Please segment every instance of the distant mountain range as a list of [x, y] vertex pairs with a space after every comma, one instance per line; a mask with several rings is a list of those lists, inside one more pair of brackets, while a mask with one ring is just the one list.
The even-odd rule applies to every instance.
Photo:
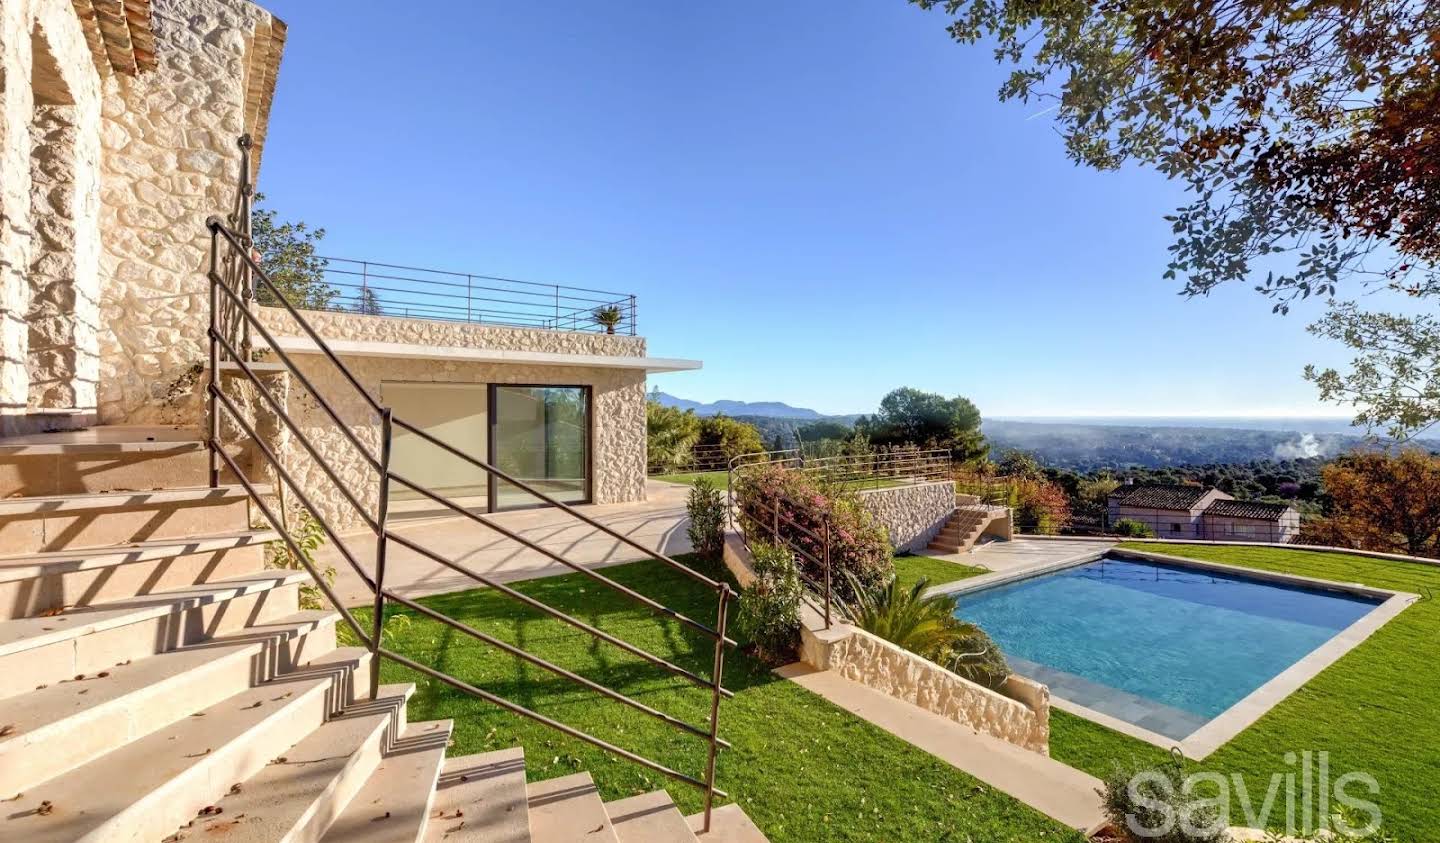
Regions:
[[706, 403], [680, 398], [661, 392], [655, 392], [650, 395], [664, 406], [674, 407], [683, 410], [693, 410], [698, 416], [710, 416], [722, 414], [729, 416], [760, 416], [774, 418], [806, 420], [818, 420], [830, 417], [811, 409], [795, 407], [781, 402], [750, 402], [730, 400], [722, 400]]

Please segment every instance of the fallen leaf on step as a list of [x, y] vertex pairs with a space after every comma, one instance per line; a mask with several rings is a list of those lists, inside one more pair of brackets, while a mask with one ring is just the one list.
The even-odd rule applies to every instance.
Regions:
[[12, 724], [7, 724], [0, 727], [0, 737], [5, 737], [15, 733], [15, 726]]
[[231, 795], [240, 793], [242, 789], [242, 785], [240, 783], [236, 783], [231, 786], [229, 793]]
[[36, 810], [36, 813], [43, 816], [51, 814], [54, 808], [52, 802], [44, 799]]
[[199, 816], [205, 816], [218, 815], [224, 811], [221, 807], [214, 805], [203, 807], [199, 812]]

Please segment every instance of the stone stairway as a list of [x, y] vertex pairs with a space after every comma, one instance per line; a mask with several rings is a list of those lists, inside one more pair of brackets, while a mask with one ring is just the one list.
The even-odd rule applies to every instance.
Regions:
[[717, 808], [710, 833], [699, 835], [699, 816], [684, 817], [664, 790], [604, 803], [587, 773], [527, 784], [521, 749], [447, 759], [451, 722], [408, 722], [405, 711], [413, 685], [382, 686], [377, 699], [369, 699], [370, 653], [336, 644], [336, 612], [299, 609], [299, 591], [308, 574], [264, 568], [264, 546], [276, 534], [252, 528], [248, 497], [238, 485], [208, 489], [205, 448], [194, 433], [171, 428], [105, 428], [0, 439], [0, 840], [51, 841], [406, 841], [554, 841], [764, 841], [737, 805]]
[[992, 524], [1008, 517], [1008, 510], [1004, 507], [965, 503], [957, 506], [949, 519], [929, 544], [928, 551], [940, 554], [960, 553], [969, 551]]

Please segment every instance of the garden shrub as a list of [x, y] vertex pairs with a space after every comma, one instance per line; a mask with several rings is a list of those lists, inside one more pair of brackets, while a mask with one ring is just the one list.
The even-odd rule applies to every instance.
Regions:
[[981, 629], [975, 625], [955, 620], [962, 628], [957, 637], [937, 660], [950, 671], [970, 681], [995, 691], [1001, 691], [1011, 673], [1008, 663], [998, 645]]
[[1132, 762], [1129, 766], [1117, 764], [1112, 774], [1105, 780], [1102, 795], [1106, 814], [1113, 828], [1123, 839], [1132, 843], [1228, 843], [1232, 840], [1219, 809], [1213, 801], [1184, 789], [1187, 773], [1183, 757], [1176, 753], [1156, 767]]
[[787, 664], [794, 660], [800, 637], [800, 611], [802, 592], [794, 557], [787, 548], [763, 542], [754, 542], [750, 545], [757, 579], [741, 591], [735, 622], [738, 633], [750, 642], [757, 657], [769, 665]]
[[719, 562], [723, 550], [726, 503], [724, 497], [709, 479], [703, 477], [696, 480], [689, 492], [686, 505], [689, 522], [687, 533], [695, 553], [712, 563]]
[[1112, 525], [1111, 530], [1115, 535], [1137, 538], [1155, 538], [1155, 532], [1151, 527], [1135, 519], [1120, 519]]
[[[831, 533], [832, 588], [841, 601], [854, 599], [852, 579], [865, 589], [879, 586], [894, 574], [893, 551], [885, 531], [861, 505], [853, 493], [825, 487], [809, 475], [775, 465], [759, 465], [736, 473], [736, 494], [741, 505], [747, 534], [754, 539], [774, 541], [772, 509], [776, 501], [780, 501], [779, 542], [804, 551], [795, 555], [801, 575], [817, 583], [824, 582], [823, 541], [804, 530], [822, 535], [828, 521]], [[800, 524], [804, 529], [794, 526], [790, 521]]]

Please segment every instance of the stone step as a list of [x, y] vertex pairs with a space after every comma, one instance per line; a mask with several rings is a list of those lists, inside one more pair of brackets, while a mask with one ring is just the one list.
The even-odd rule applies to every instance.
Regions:
[[531, 834], [535, 843], [619, 843], [597, 789], [589, 773], [580, 773], [533, 783], [528, 786], [528, 800]]
[[528, 812], [525, 765], [523, 747], [516, 747], [486, 753], [447, 759], [441, 774], [425, 840], [431, 843], [530, 843], [531, 836]]
[[[178, 427], [98, 426], [84, 430], [0, 438], [0, 499], [24, 496], [50, 496], [119, 491], [138, 491], [207, 485], [209, 457], [206, 447], [196, 430]], [[229, 447], [226, 451], [244, 467], [244, 448]]]
[[57, 776], [147, 734], [333, 650], [336, 614], [323, 611], [304, 611], [227, 636], [120, 665], [82, 681], [67, 680], [0, 701], [0, 723], [12, 730], [0, 740], [0, 794], [20, 793], [36, 783]]
[[248, 690], [132, 742], [77, 769], [32, 787], [0, 811], [0, 838], [39, 843], [109, 843], [113, 841], [155, 841], [165, 837], [209, 807], [218, 796], [253, 775], [323, 723], [336, 686], [370, 658], [366, 651], [346, 648], [325, 655], [301, 669]]
[[[0, 546], [8, 553], [36, 552], [186, 537], [247, 529], [250, 525], [247, 493], [241, 485], [226, 485], [212, 489], [207, 486], [146, 491], [121, 491], [87, 494], [21, 497], [0, 500]], [[268, 485], [259, 491], [270, 494]]]
[[697, 839], [669, 794], [664, 789], [604, 804], [616, 835], [621, 843], [695, 843]]
[[377, 699], [356, 701], [240, 785], [213, 802], [221, 810], [193, 821], [185, 838], [203, 840], [223, 840], [227, 843], [309, 843], [320, 839], [337, 820], [378, 767], [385, 752], [401, 728], [404, 706], [416, 687], [412, 684], [382, 686]]
[[435, 794], [435, 789], [453, 726], [450, 720], [410, 723], [387, 752], [369, 779], [322, 838], [331, 843], [418, 843], [424, 838]]
[[164, 539], [95, 548], [84, 548], [0, 556], [0, 620], [22, 618], [65, 607], [93, 605], [106, 600], [185, 587], [219, 579], [257, 573], [264, 568], [264, 545], [279, 538], [279, 533], [267, 530], [247, 530], [238, 532], [178, 539]]
[[701, 843], [769, 843], [764, 835], [737, 804], [731, 803], [715, 808], [712, 812], [709, 832], [704, 830], [704, 814], [701, 812], [688, 816], [686, 820], [690, 828]]
[[0, 621], [0, 674], [7, 679], [0, 687], [0, 699], [63, 680], [105, 671], [125, 662], [143, 658], [298, 612], [298, 588], [310, 578], [305, 572], [275, 570], [155, 593], [111, 600], [49, 616]]

